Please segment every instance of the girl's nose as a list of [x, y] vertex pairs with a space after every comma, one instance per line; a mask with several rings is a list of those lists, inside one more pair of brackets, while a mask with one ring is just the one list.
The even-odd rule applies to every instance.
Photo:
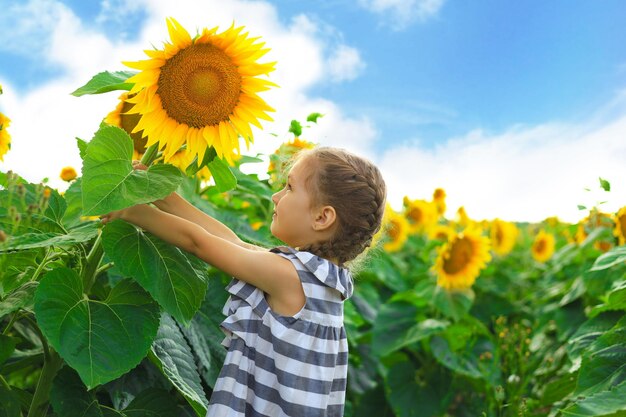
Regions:
[[278, 192], [277, 192], [272, 195], [272, 200], [274, 204], [278, 204], [276, 203], [280, 200], [280, 196], [282, 192], [282, 190]]

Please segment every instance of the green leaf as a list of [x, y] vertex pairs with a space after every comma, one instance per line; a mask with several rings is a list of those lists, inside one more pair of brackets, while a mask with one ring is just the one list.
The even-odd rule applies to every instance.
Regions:
[[608, 192], [610, 191], [610, 185], [609, 181], [606, 180], [600, 177], [599, 176], [599, 180], [601, 188], [605, 191]]
[[98, 130], [89, 145], [83, 163], [83, 169], [82, 190], [84, 215], [99, 215], [122, 209], [136, 204], [147, 203], [163, 198], [175, 191], [182, 180], [182, 174], [176, 167], [166, 164], [151, 165], [148, 170], [133, 170], [132, 165], [132, 159], [133, 145], [130, 136], [122, 129], [112, 126], [104, 126]]
[[626, 316], [624, 316], [613, 328], [601, 336], [589, 346], [583, 357], [575, 393], [577, 395], [589, 395], [612, 388], [626, 380]]
[[180, 413], [173, 396], [163, 389], [157, 389], [151, 388], [139, 394], [123, 411], [126, 417], [169, 417], [176, 416]]
[[599, 256], [595, 261], [590, 271], [598, 271], [606, 269], [611, 268], [618, 265], [623, 265], [626, 261], [626, 246], [620, 246], [614, 248], [607, 252]]
[[21, 416], [20, 411], [20, 403], [19, 398], [14, 390], [2, 383], [0, 383], [0, 404], [2, 405], [0, 408], [0, 417], [17, 417]]
[[114, 72], [104, 71], [96, 75], [88, 82], [83, 86], [77, 89], [73, 92], [71, 94], [77, 97], [88, 94], [99, 94], [117, 90], [130, 90], [134, 84], [130, 83], [125, 83], [126, 80], [137, 73], [133, 71], [118, 71]]
[[382, 356], [388, 355], [394, 351], [440, 332], [445, 329], [449, 322], [432, 319], [418, 320], [418, 309], [412, 304], [404, 302], [393, 302], [395, 303], [384, 304], [380, 309], [373, 328], [372, 348], [375, 354]]
[[190, 404], [197, 414], [202, 416], [206, 414], [208, 404], [200, 381], [200, 377], [194, 362], [194, 358], [186, 341], [180, 330], [174, 320], [168, 315], [164, 313], [161, 318], [161, 324], [159, 328], [157, 336], [152, 346], [150, 358]]
[[302, 133], [302, 127], [300, 123], [296, 120], [292, 120], [288, 131], [292, 133], [297, 137], [299, 137]]
[[482, 374], [479, 368], [478, 363], [475, 358], [469, 355], [463, 355], [451, 350], [447, 341], [442, 337], [436, 336], [432, 338], [430, 343], [433, 354], [440, 363], [452, 370], [458, 373], [474, 378], [482, 378]]
[[448, 291], [440, 287], [436, 287], [435, 293], [433, 301], [434, 305], [442, 314], [455, 320], [459, 320], [468, 313], [472, 306], [475, 297], [474, 292], [470, 289], [459, 291]]
[[196, 157], [189, 166], [186, 167], [186, 176], [193, 176], [202, 168], [208, 165], [212, 161], [216, 158], [217, 154], [213, 146], [206, 148], [202, 161], [198, 161], [198, 158]]
[[221, 159], [216, 157], [210, 162], [207, 165], [215, 182], [216, 187], [219, 192], [224, 192], [233, 189], [237, 186], [237, 179], [229, 168], [228, 164]]
[[0, 334], [0, 365], [6, 361], [13, 353], [16, 345], [20, 342], [20, 339], [2, 334]]
[[28, 281], [8, 294], [0, 303], [0, 318], [17, 310], [21, 308], [29, 308], [32, 304], [35, 291], [39, 283], [35, 281]]
[[64, 197], [67, 204], [67, 208], [62, 220], [64, 226], [68, 228], [75, 226], [81, 223], [81, 218], [83, 209], [82, 204], [82, 179], [80, 177], [73, 181], [65, 192]]
[[582, 205], [578, 204], [580, 205], [577, 205], [578, 210], [585, 210], [587, 209], [586, 206]]
[[83, 282], [75, 271], [63, 267], [52, 270], [43, 277], [35, 293], [35, 314], [40, 328], [51, 344], [65, 361], [78, 372], [85, 385], [90, 388], [111, 381], [136, 366], [146, 354], [156, 334], [159, 322], [157, 306], [148, 295], [135, 283], [129, 280], [120, 281], [111, 291], [105, 301], [91, 300], [83, 293]]
[[94, 222], [82, 224], [70, 230], [66, 234], [58, 233], [27, 233], [11, 238], [6, 246], [2, 249], [3, 251], [14, 250], [21, 250], [37, 248], [44, 248], [53, 246], [60, 247], [68, 247], [80, 243], [84, 243], [89, 241], [96, 237], [98, 232], [98, 224]]
[[98, 402], [94, 393], [88, 391], [74, 370], [65, 365], [58, 373], [54, 380], [50, 394], [50, 402], [56, 414], [65, 417], [103, 417]]
[[309, 122], [317, 123], [317, 119], [324, 116], [322, 114], [317, 112], [314, 112], [308, 115], [306, 120]]
[[79, 153], [81, 160], [84, 159], [88, 145], [88, 142], [80, 138], [76, 137], [77, 145], [79, 152]]
[[397, 417], [410, 417], [435, 416], [442, 415], [450, 399], [446, 400], [449, 382], [443, 374], [438, 379], [428, 380], [423, 380], [418, 374], [412, 362], [400, 362], [391, 367], [385, 381], [387, 397]]
[[569, 339], [566, 346], [569, 357], [577, 369], [580, 365], [583, 354], [588, 350], [590, 345], [614, 326], [623, 314], [616, 312], [606, 312], [591, 318], [582, 324], [577, 330]]
[[209, 387], [213, 388], [226, 355], [226, 351], [221, 343], [224, 338], [224, 334], [220, 327], [223, 316], [221, 312], [224, 304], [228, 298], [228, 294], [218, 277], [212, 277], [209, 280], [208, 290], [203, 303], [200, 309], [194, 316], [189, 326], [180, 328], [190, 345], [197, 363], [201, 375]]
[[564, 416], [605, 416], [609, 415], [624, 416], [626, 413], [614, 414], [622, 411], [626, 411], [626, 381], [608, 391], [603, 391], [578, 401], [561, 411]]
[[106, 225], [103, 231], [102, 238], [103, 246], [107, 255], [112, 259], [123, 274], [134, 278], [168, 313], [187, 325], [202, 303], [207, 287], [207, 276], [200, 271], [206, 270], [206, 265], [195, 257], [186, 255], [180, 249], [136, 228], [130, 224], [120, 220], [116, 220]]

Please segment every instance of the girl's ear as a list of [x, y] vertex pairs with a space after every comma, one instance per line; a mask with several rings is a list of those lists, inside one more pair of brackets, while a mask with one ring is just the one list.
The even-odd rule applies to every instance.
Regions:
[[320, 232], [330, 230], [336, 222], [336, 213], [335, 209], [331, 206], [322, 206], [315, 214], [313, 225], [313, 229]]

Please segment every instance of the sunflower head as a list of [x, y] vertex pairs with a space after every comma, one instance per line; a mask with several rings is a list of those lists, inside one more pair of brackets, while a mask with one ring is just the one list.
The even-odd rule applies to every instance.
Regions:
[[432, 240], [437, 240], [445, 242], [449, 241], [455, 234], [454, 228], [448, 225], [436, 224], [428, 231], [428, 237]]
[[437, 285], [448, 290], [463, 290], [471, 287], [482, 270], [492, 258], [489, 253], [490, 247], [489, 239], [481, 235], [480, 230], [469, 228], [462, 232], [455, 235], [445, 244], [438, 249], [438, 255], [432, 268], [437, 275]]
[[464, 207], [465, 206], [460, 206], [457, 211], [456, 217], [459, 225], [464, 228], [469, 226], [472, 222], [467, 213]]
[[441, 216], [445, 214], [446, 208], [446, 204], [445, 200], [446, 196], [445, 190], [442, 188], [436, 188], [433, 193], [433, 203], [437, 209], [437, 213]]
[[544, 263], [551, 258], [555, 251], [555, 239], [554, 235], [546, 232], [542, 228], [536, 236], [534, 240], [531, 248], [531, 252], [532, 256], [536, 261]]
[[626, 206], [623, 206], [617, 213], [614, 217], [615, 226], [614, 230], [614, 234], [619, 240], [620, 245], [626, 244]]
[[503, 221], [499, 219], [495, 219], [491, 224], [490, 231], [490, 235], [493, 251], [497, 254], [502, 256], [508, 254], [514, 247], [519, 232], [516, 225], [510, 222]]
[[11, 121], [10, 119], [0, 112], [0, 161], [3, 161], [4, 155], [10, 150], [11, 144], [11, 137], [8, 132], [7, 129]]
[[296, 137], [291, 141], [283, 143], [270, 156], [270, 161], [268, 167], [268, 173], [270, 176], [270, 182], [274, 185], [282, 184], [284, 180], [283, 176], [290, 161], [291, 161], [295, 154], [302, 150], [311, 149], [315, 147], [314, 143]]
[[372, 247], [383, 241], [383, 249], [388, 252], [395, 252], [401, 250], [408, 238], [409, 230], [409, 225], [405, 217], [393, 210], [389, 204], [387, 204], [385, 210], [380, 230], [372, 238]]
[[438, 217], [437, 208], [433, 203], [423, 200], [410, 200], [408, 197], [404, 197], [404, 213], [410, 225], [412, 233], [417, 233], [426, 232], [437, 223]]
[[62, 180], [68, 182], [73, 180], [77, 177], [77, 173], [75, 169], [73, 167], [69, 166], [65, 167], [61, 170], [60, 177]]
[[247, 146], [253, 139], [251, 124], [261, 128], [259, 119], [272, 121], [267, 112], [275, 111], [256, 94], [276, 85], [260, 77], [274, 70], [274, 63], [258, 63], [257, 60], [269, 51], [257, 38], [250, 38], [244, 28], [232, 26], [219, 34], [216, 27], [210, 30], [205, 28], [194, 38], [174, 19], [170, 17], [167, 21], [171, 42], [165, 44], [162, 50], [145, 50], [150, 59], [137, 62], [125, 62], [127, 66], [141, 71], [126, 81], [134, 84], [127, 101], [134, 105], [127, 113], [138, 114], [140, 118], [132, 132], [142, 132], [147, 138], [146, 147], [158, 143], [159, 149], [163, 150], [166, 163], [185, 144], [193, 156], [201, 161], [208, 147], [213, 147], [219, 157], [232, 164], [236, 155], [240, 155], [239, 136], [244, 137]]

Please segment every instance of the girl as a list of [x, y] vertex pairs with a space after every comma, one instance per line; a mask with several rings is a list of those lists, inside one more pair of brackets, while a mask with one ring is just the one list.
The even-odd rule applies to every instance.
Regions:
[[344, 265], [365, 250], [380, 227], [385, 205], [386, 187], [379, 170], [370, 162], [346, 151], [334, 148], [319, 148], [299, 153], [289, 173], [286, 187], [272, 196], [275, 206], [271, 226], [271, 233], [287, 245], [269, 250], [242, 241], [226, 226], [199, 210], [175, 193], [154, 203], [157, 208], [142, 204], [108, 214], [102, 217], [103, 223], [119, 218], [134, 224], [200, 258], [234, 277], [227, 289], [231, 295], [223, 310], [227, 316], [221, 325], [227, 336], [223, 343], [229, 350], [211, 397], [207, 417], [238, 416], [343, 416], [348, 362], [348, 345], [343, 324], [343, 301], [352, 295], [353, 279]]

